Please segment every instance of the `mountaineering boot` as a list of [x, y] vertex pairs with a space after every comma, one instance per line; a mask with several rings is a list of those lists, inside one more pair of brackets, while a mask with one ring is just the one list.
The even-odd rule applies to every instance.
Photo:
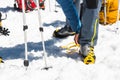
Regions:
[[2, 57], [0, 57], [0, 63], [4, 63], [2, 59]]
[[53, 32], [53, 36], [59, 38], [64, 38], [75, 34], [75, 32], [73, 32], [71, 28], [70, 29], [70, 25], [69, 28], [66, 24], [65, 27], [61, 28], [62, 29], [57, 29]]
[[94, 47], [93, 46], [83, 45], [85, 46], [81, 46], [80, 53], [79, 53], [81, 57], [81, 61], [82, 60], [84, 64], [94, 64], [95, 62], [96, 57], [94, 53]]

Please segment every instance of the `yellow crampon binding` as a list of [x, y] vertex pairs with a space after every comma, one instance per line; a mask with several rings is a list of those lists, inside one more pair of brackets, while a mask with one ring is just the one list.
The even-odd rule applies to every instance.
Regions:
[[71, 42], [71, 43], [66, 44], [68, 45], [60, 46], [60, 48], [65, 49], [68, 54], [72, 54], [78, 52], [79, 52], [80, 46], [79, 44], [75, 44], [75, 42]]
[[0, 63], [4, 63], [2, 59], [2, 57], [0, 57]]
[[92, 47], [90, 47], [90, 50], [88, 54], [84, 59], [83, 62], [86, 64], [94, 64], [95, 62], [95, 58], [96, 58], [93, 51], [94, 48]]

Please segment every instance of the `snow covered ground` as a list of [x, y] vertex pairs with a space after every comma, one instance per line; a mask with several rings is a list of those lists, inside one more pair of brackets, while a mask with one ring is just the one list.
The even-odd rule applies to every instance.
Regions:
[[[0, 36], [0, 54], [3, 58], [5, 63], [4, 64], [0, 64], [0, 80], [120, 80], [120, 57], [119, 59], [120, 53], [120, 30], [116, 34], [115, 29], [116, 27], [120, 28], [119, 27], [120, 22], [119, 22], [115, 24], [106, 26], [100, 25], [99, 28], [99, 34], [98, 43], [96, 47], [95, 45], [95, 52], [97, 59], [96, 58], [96, 63], [92, 65], [86, 65], [82, 63], [83, 62], [77, 60], [78, 56], [74, 55], [68, 55], [59, 48], [59, 46], [67, 44], [73, 41], [73, 36], [71, 36], [65, 39], [61, 39], [55, 38], [52, 35], [54, 30], [59, 27], [63, 27], [65, 23], [65, 17], [58, 3], [55, 9], [55, 0], [50, 0], [50, 8], [49, 5], [49, 0], [46, 0], [45, 5], [46, 5], [46, 9], [44, 11], [42, 10], [41, 9], [42, 25], [44, 28], [44, 34], [43, 32], [45, 42], [45, 46], [47, 55], [48, 55], [47, 60], [47, 66], [53, 67], [47, 70], [43, 70], [41, 69], [45, 67], [45, 62], [42, 56], [43, 51], [42, 48], [41, 36], [40, 34], [38, 20], [37, 11], [33, 11], [26, 14], [27, 23], [28, 27], [27, 33], [28, 49], [28, 53], [29, 65], [27, 69], [27, 71], [23, 64], [24, 58], [24, 41], [23, 22], [22, 13], [18, 12], [13, 9], [14, 0], [0, 0], [0, 12], [2, 12], [4, 18], [6, 12], [7, 14], [7, 19], [3, 21], [2, 20], [2, 25], [10, 30], [10, 36]], [[56, 14], [55, 10], [59, 11]]]

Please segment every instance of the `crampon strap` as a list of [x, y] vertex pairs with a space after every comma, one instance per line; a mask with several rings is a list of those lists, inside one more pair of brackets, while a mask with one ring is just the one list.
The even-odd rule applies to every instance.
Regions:
[[80, 48], [80, 44], [76, 44], [75, 42], [71, 42], [65, 45], [61, 46], [60, 47], [60, 48], [65, 49], [68, 54], [72, 54], [77, 52], [78, 53]]

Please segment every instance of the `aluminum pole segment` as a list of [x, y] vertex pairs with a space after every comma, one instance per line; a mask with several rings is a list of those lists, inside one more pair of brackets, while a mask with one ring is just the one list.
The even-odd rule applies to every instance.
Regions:
[[28, 56], [28, 52], [27, 41], [27, 31], [25, 31], [29, 28], [28, 27], [26, 23], [26, 19], [25, 8], [25, 0], [22, 0], [22, 6], [23, 18], [23, 25], [24, 37], [25, 50], [25, 56], [24, 65], [25, 67], [29, 66]]

